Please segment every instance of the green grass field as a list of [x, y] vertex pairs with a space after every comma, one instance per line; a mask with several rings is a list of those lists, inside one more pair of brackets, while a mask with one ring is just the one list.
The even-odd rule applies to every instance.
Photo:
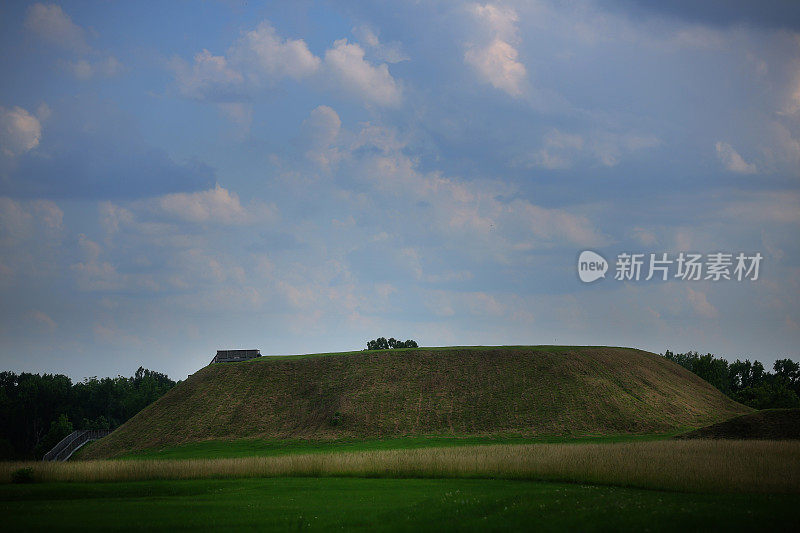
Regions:
[[[250, 439], [202, 441], [173, 446], [143, 450], [123, 455], [118, 459], [187, 459], [210, 458], [262, 457], [297, 454], [369, 451], [450, 447], [482, 445], [512, 444], [559, 443], [569, 444], [629, 442], [661, 440], [670, 438], [677, 433], [635, 435], [625, 434], [575, 437], [552, 436], [535, 438], [529, 438], [514, 436], [496, 436], [455, 438], [451, 437], [411, 437], [380, 439], [320, 441], [306, 440]], [[83, 449], [78, 451], [73, 459], [80, 460], [83, 452], [91, 449], [91, 442]]]
[[547, 437], [532, 440], [515, 437], [419, 437], [326, 442], [261, 440], [207, 441], [148, 451], [116, 460], [33, 463], [35, 484], [9, 484], [13, 470], [27, 465], [0, 464], [0, 505], [4, 531], [209, 530], [227, 529], [269, 531], [328, 530], [411, 531], [506, 531], [535, 529], [539, 531], [716, 531], [791, 530], [796, 524], [796, 509], [800, 504], [800, 443], [791, 441], [671, 440], [667, 434], [589, 436], [581, 438]]
[[62, 483], [0, 486], [0, 506], [4, 531], [55, 530], [93, 531], [100, 530], [128, 531], [145, 529], [176, 530], [211, 530], [220, 528], [287, 531], [308, 530], [464, 531], [521, 530], [559, 531], [572, 530], [590, 531], [785, 530], [795, 527], [798, 496], [772, 495], [675, 493], [624, 488], [508, 480], [426, 479], [277, 478], [273, 479], [168, 481], [117, 483]]

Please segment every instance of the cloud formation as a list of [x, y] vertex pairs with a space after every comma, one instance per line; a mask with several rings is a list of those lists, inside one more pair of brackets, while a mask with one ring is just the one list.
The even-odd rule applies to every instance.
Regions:
[[202, 223], [212, 223], [226, 225], [238, 225], [262, 222], [272, 219], [275, 215], [275, 209], [257, 202], [246, 207], [242, 205], [237, 194], [217, 185], [212, 189], [190, 193], [175, 193], [162, 196], [156, 200], [157, 206], [165, 213], [189, 222]]
[[84, 30], [73, 22], [71, 18], [57, 4], [48, 4], [36, 3], [29, 8], [25, 23], [25, 27], [37, 35], [42, 40], [80, 54], [88, 53], [91, 49], [87, 43]]
[[124, 70], [123, 66], [117, 58], [109, 54], [94, 49], [87, 41], [87, 32], [81, 27], [72, 21], [71, 17], [63, 11], [61, 7], [55, 4], [47, 4], [37, 3], [29, 7], [25, 23], [25, 27], [42, 41], [59, 48], [70, 55], [79, 57], [79, 59], [66, 61], [63, 65], [78, 79], [86, 80], [98, 75], [109, 77], [116, 75]]
[[[633, 345], [652, 350], [706, 350], [765, 361], [798, 345], [798, 178], [800, 174], [800, 48], [795, 34], [757, 21], [732, 24], [622, 5], [629, 2], [531, 2], [483, 0], [479, 3], [410, 2], [388, 12], [354, 4], [260, 6], [212, 2], [197, 10], [169, 2], [150, 5], [151, 20], [182, 20], [180, 35], [172, 25], [144, 25], [126, 16], [136, 6], [99, 2], [89, 11], [77, 4], [9, 5], [0, 21], [9, 54], [0, 99], [0, 329], [8, 354], [26, 353], [25, 360], [6, 359], [6, 367], [110, 375], [141, 364], [181, 376], [198, 368], [219, 345], [244, 343], [274, 354], [355, 348], [376, 334], [405, 335], [426, 344], [532, 343]], [[581, 285], [574, 272], [575, 254], [588, 247], [611, 259], [618, 252], [763, 250], [765, 261], [761, 279], [750, 285], [666, 282]]]
[[[403, 152], [406, 146], [392, 130], [365, 123], [354, 137], [356, 141], [346, 147], [348, 164], [339, 171], [353, 176], [374, 189], [375, 193], [387, 196], [386, 202], [400, 201], [403, 205], [414, 206], [415, 217], [424, 225], [425, 231], [439, 235], [443, 246], [456, 248], [470, 241], [485, 253], [502, 256], [569, 243], [576, 245], [598, 245], [606, 240], [587, 217], [564, 209], [549, 208], [537, 205], [526, 199], [502, 200], [504, 186], [490, 181], [473, 183], [435, 171], [425, 172], [420, 170], [416, 161]], [[415, 224], [404, 222], [410, 230]]]
[[308, 158], [324, 168], [329, 168], [339, 160], [341, 156], [339, 149], [334, 145], [341, 129], [341, 119], [334, 109], [328, 106], [322, 105], [314, 109], [303, 122], [301, 128], [302, 140], [307, 149], [305, 153]]
[[731, 172], [743, 174], [753, 174], [757, 172], [757, 168], [754, 164], [746, 162], [739, 153], [735, 151], [731, 145], [722, 141], [718, 141], [715, 145], [716, 153], [720, 161], [727, 170]]
[[77, 61], [68, 63], [69, 68], [75, 77], [79, 79], [86, 80], [98, 75], [106, 77], [115, 76], [123, 70], [122, 64], [113, 56], [109, 56], [103, 59], [93, 62], [86, 59], [81, 59]]
[[571, 168], [580, 163], [588, 162], [593, 165], [601, 165], [607, 167], [616, 167], [623, 158], [638, 151], [655, 147], [660, 144], [660, 140], [651, 135], [632, 134], [620, 134], [608, 131], [591, 131], [583, 135], [563, 132], [557, 129], [552, 129], [543, 136], [541, 148], [532, 154], [516, 158], [515, 163], [529, 168], [539, 167], [551, 170], [562, 170]]
[[10, 157], [22, 154], [35, 148], [39, 145], [42, 132], [42, 127], [40, 121], [23, 108], [16, 106], [10, 109], [0, 106], [0, 148], [5, 155]]
[[197, 161], [176, 162], [163, 150], [147, 144], [130, 116], [112, 105], [92, 99], [77, 99], [67, 104], [61, 103], [54, 108], [47, 121], [47, 136], [42, 136], [40, 121], [23, 110], [13, 109], [1, 114], [4, 126], [2, 136], [3, 150], [15, 154], [14, 166], [0, 183], [0, 194], [28, 196], [87, 198], [105, 198], [138, 197], [206, 188], [214, 184], [213, 169]]
[[396, 41], [387, 43], [380, 42], [378, 34], [372, 28], [362, 25], [353, 29], [352, 32], [359, 42], [369, 49], [372, 55], [377, 59], [392, 64], [410, 60], [410, 57], [403, 51], [402, 44]]
[[363, 98], [367, 101], [378, 105], [387, 106], [397, 105], [401, 101], [402, 92], [400, 87], [391, 75], [386, 64], [373, 66], [364, 59], [365, 51], [356, 43], [348, 43], [347, 39], [341, 39], [334, 42], [333, 47], [325, 52], [325, 66], [334, 82], [348, 92]]
[[255, 30], [246, 32], [242, 38], [229, 53], [236, 64], [251, 66], [269, 80], [280, 79], [286, 77], [298, 80], [309, 76], [317, 71], [320, 65], [320, 59], [310, 52], [304, 40], [300, 39], [284, 39], [278, 36], [275, 30], [269, 22], [262, 21]]
[[[194, 99], [221, 102], [239, 102], [251, 99], [259, 92], [287, 78], [298, 82], [312, 77], [319, 78], [321, 82], [368, 103], [380, 106], [393, 106], [398, 104], [402, 97], [401, 87], [391, 75], [386, 64], [373, 65], [365, 59], [365, 50], [358, 44], [349, 42], [345, 39], [336, 40], [330, 49], [326, 50], [322, 59], [311, 52], [304, 40], [282, 38], [268, 21], [263, 21], [253, 30], [245, 32], [241, 38], [230, 47], [224, 56], [214, 55], [206, 49], [196, 54], [191, 66], [179, 59], [173, 60], [179, 90], [183, 95]], [[377, 47], [380, 43], [369, 32], [366, 36]]]
[[486, 24], [489, 29], [490, 37], [487, 42], [470, 44], [464, 55], [464, 60], [476, 70], [486, 82], [514, 97], [520, 97], [523, 93], [525, 88], [527, 69], [518, 59], [519, 53], [513, 43], [518, 41], [516, 26], [518, 19], [516, 12], [510, 8], [504, 8], [491, 4], [482, 5], [474, 4], [469, 8], [475, 18]]

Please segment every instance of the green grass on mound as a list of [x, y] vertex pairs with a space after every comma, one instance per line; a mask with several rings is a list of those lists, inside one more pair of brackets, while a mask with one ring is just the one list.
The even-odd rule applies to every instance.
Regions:
[[771, 409], [748, 414], [737, 417], [675, 437], [681, 439], [695, 439], [699, 438], [714, 439], [743, 439], [782, 440], [787, 439], [796, 440], [800, 439], [800, 409]]
[[[174, 446], [136, 451], [122, 455], [118, 459], [184, 459], [274, 456], [295, 454], [326, 453], [431, 448], [468, 446], [477, 445], [549, 443], [604, 443], [661, 440], [673, 437], [673, 433], [663, 434], [633, 435], [628, 434], [574, 437], [549, 436], [536, 438], [494, 436], [457, 438], [451, 437], [406, 437], [385, 439], [320, 441], [310, 440], [245, 439], [235, 440], [216, 440], [195, 442]], [[79, 451], [72, 459], [77, 461], [82, 458]]]
[[783, 495], [692, 494], [592, 486], [501, 480], [477, 480], [459, 479], [437, 480], [403, 479], [280, 478], [276, 479], [170, 481], [125, 483], [57, 484], [0, 486], [0, 507], [4, 531], [106, 531], [247, 529], [260, 531], [335, 530], [408, 531], [620, 531], [723, 531], [790, 530], [795, 526], [798, 497]]
[[498, 436], [599, 435], [663, 433], [706, 425], [750, 411], [692, 373], [656, 354], [628, 348], [520, 346], [516, 347], [469, 347], [408, 349], [281, 357], [265, 357], [249, 362], [210, 365], [203, 368], [81, 455], [87, 458], [114, 457], [146, 449], [169, 447], [206, 440], [271, 439], [297, 440], [388, 439], [412, 436]]

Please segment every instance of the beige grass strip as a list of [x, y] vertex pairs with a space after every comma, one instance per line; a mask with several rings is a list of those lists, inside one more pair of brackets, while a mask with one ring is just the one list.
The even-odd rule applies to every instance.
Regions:
[[474, 446], [381, 451], [329, 453], [267, 457], [175, 460], [109, 460], [56, 463], [0, 463], [0, 483], [9, 483], [15, 470], [31, 466], [35, 481], [83, 482], [299, 476], [331, 476], [409, 478], [456, 478], [463, 477], [561, 481], [683, 491], [788, 493], [800, 493], [800, 441], [762, 441], [696, 440], [590, 444], [543, 444]]

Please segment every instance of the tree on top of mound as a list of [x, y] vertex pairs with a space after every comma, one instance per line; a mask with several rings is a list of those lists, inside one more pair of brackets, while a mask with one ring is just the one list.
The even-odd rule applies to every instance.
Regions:
[[399, 341], [393, 338], [387, 339], [383, 337], [378, 338], [367, 342], [367, 350], [381, 350], [401, 348], [417, 348], [418, 344], [413, 340]]

